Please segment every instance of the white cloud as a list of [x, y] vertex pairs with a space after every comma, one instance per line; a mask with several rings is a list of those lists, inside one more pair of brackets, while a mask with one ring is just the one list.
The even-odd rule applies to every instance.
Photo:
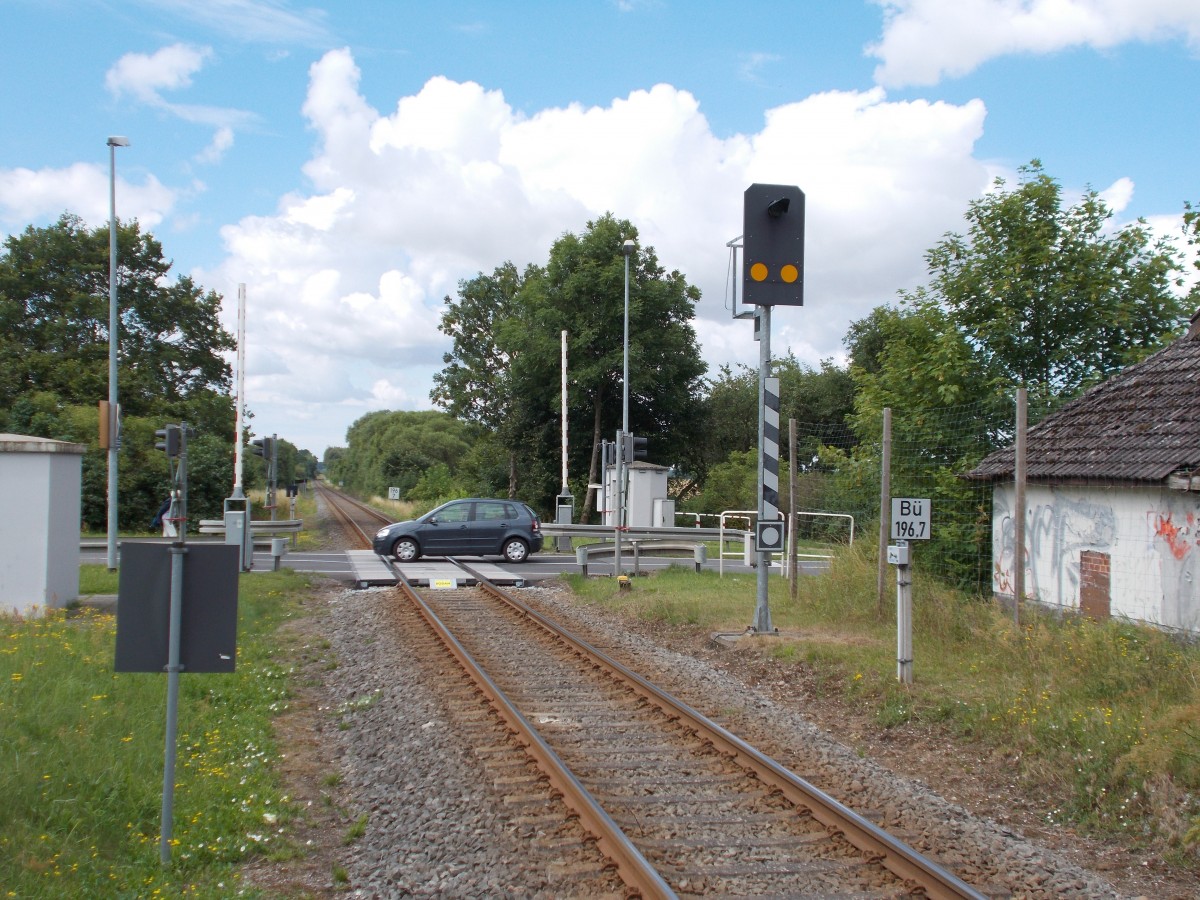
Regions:
[[[664, 84], [592, 108], [575, 104], [524, 115], [514, 110], [499, 91], [437, 77], [385, 114], [373, 109], [359, 93], [359, 71], [348, 51], [339, 49], [313, 65], [304, 110], [318, 147], [305, 167], [312, 193], [282, 197], [274, 215], [249, 217], [222, 230], [228, 255], [218, 272], [201, 274], [199, 280], [233, 298], [239, 281], [248, 283], [249, 364], [252, 404], [262, 422], [305, 422], [289, 440], [320, 453], [360, 414], [383, 405], [426, 409], [432, 377], [449, 345], [437, 329], [444, 295], [456, 293], [458, 281], [504, 263], [544, 263], [553, 240], [607, 211], [631, 220], [668, 269], [679, 269], [704, 292], [695, 326], [710, 364], [758, 359], [750, 322], [732, 321], [724, 303], [729, 240], [741, 232], [742, 194], [751, 182], [798, 183], [807, 195], [806, 307], [776, 311], [773, 349], [814, 363], [837, 353], [849, 323], [923, 277], [922, 252], [948, 229], [958, 227], [969, 199], [979, 195], [995, 174], [972, 156], [986, 112], [982, 103], [889, 102], [882, 90], [825, 93], [770, 110], [759, 134], [716, 138], [692, 94]], [[259, 377], [257, 360], [270, 347], [288, 371]]]
[[935, 84], [943, 78], [963, 76], [991, 59], [1005, 55], [1025, 53], [1045, 54], [1080, 46], [1103, 50], [1130, 41], [1147, 42], [1183, 38], [1194, 48], [1200, 47], [1200, 4], [1175, 0], [874, 0], [884, 9], [884, 30], [880, 40], [866, 49], [882, 61], [875, 71], [876, 82], [889, 87]]
[[1134, 195], [1134, 183], [1128, 176], [1119, 179], [1107, 188], [1098, 192], [1099, 196], [1114, 213], [1119, 214], [1127, 208]]
[[200, 70], [212, 53], [210, 48], [176, 44], [163, 48], [152, 54], [126, 53], [106, 73], [106, 87], [116, 96], [128, 93], [147, 103], [164, 104], [160, 93], [165, 90], [177, 90], [191, 85], [193, 75]]
[[[76, 214], [93, 227], [107, 223], [110, 215], [110, 172], [107, 166], [79, 163], [65, 168], [32, 170], [25, 168], [0, 170], [0, 226], [9, 229], [22, 228], [29, 223], [53, 221], [66, 210]], [[151, 229], [158, 225], [175, 205], [176, 193], [163, 185], [153, 175], [147, 175], [141, 185], [130, 183], [118, 174], [116, 187], [117, 215], [122, 222], [137, 218], [144, 229]], [[117, 166], [120, 173], [121, 155], [130, 151], [117, 150]]]
[[114, 96], [132, 95], [141, 102], [170, 113], [185, 121], [212, 126], [216, 129], [210, 144], [195, 157], [202, 162], [217, 163], [234, 142], [234, 128], [247, 128], [257, 121], [257, 116], [247, 111], [217, 106], [173, 103], [164, 98], [163, 93], [191, 87], [192, 78], [212, 55], [211, 48], [174, 44], [150, 54], [130, 53], [124, 55], [106, 72], [106, 86]]
[[232, 128], [226, 125], [218, 128], [210, 144], [197, 157], [198, 161], [210, 164], [218, 162], [234, 142], [234, 132]]

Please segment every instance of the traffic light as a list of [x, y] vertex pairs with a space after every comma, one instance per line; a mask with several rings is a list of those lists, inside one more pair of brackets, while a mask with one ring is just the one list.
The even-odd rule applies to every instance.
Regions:
[[165, 452], [168, 457], [174, 458], [180, 456], [181, 446], [181, 433], [179, 425], [167, 425], [166, 427], [155, 431], [157, 440], [155, 446], [157, 450]]
[[743, 302], [749, 305], [803, 305], [804, 236], [805, 232], [805, 196], [797, 186], [763, 184], [753, 184], [744, 192], [743, 265]]
[[637, 460], [646, 459], [648, 452], [647, 448], [648, 440], [644, 437], [639, 437], [626, 433], [621, 433], [621, 450], [622, 462], [628, 465]]
[[252, 446], [252, 452], [256, 455], [264, 458], [265, 460], [270, 461], [273, 454], [273, 438], [263, 438], [261, 439], [256, 439], [251, 442]]

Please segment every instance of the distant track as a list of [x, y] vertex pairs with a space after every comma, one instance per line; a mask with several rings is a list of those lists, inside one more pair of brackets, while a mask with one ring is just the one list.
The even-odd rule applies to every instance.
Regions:
[[331, 512], [352, 538], [363, 549], [371, 549], [374, 534], [382, 525], [391, 524], [391, 518], [367, 505], [319, 481], [315, 481], [317, 494], [327, 503]]

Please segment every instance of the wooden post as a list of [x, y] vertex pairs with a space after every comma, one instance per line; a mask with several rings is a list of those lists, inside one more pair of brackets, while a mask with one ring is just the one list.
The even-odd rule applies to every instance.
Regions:
[[1017, 390], [1015, 459], [1014, 470], [1014, 507], [1013, 511], [1014, 533], [1014, 575], [1013, 579], [1014, 623], [1018, 629], [1020, 625], [1020, 606], [1025, 594], [1025, 562], [1026, 477], [1027, 397], [1027, 389], [1023, 387]]
[[797, 517], [796, 512], [797, 478], [797, 419], [789, 418], [789, 475], [790, 487], [788, 541], [788, 570], [790, 581], [790, 595], [793, 602], [798, 599], [797, 543], [796, 536]]

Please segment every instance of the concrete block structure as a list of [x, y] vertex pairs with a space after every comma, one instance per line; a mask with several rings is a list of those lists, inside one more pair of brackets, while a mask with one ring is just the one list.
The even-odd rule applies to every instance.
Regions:
[[79, 598], [79, 582], [82, 458], [87, 445], [12, 434], [0, 434], [0, 612], [12, 615], [37, 615], [48, 609], [64, 607]]

